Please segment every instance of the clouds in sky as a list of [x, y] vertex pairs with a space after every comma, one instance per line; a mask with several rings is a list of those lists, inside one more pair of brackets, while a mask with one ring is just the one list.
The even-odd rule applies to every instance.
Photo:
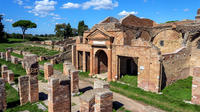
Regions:
[[63, 4], [62, 8], [67, 8], [65, 9], [74, 8], [81, 8], [85, 10], [91, 8], [95, 9], [93, 10], [108, 9], [113, 9], [114, 7], [118, 7], [118, 2], [116, 1], [113, 2], [112, 0], [91, 0], [87, 1], [83, 3], [79, 4], [77, 3], [73, 3], [69, 2], [65, 4]]
[[8, 22], [12, 23], [13, 21], [13, 19], [5, 19], [6, 22]]
[[186, 8], [185, 7], [184, 12], [188, 12], [189, 10], [190, 9]]
[[23, 1], [21, 0], [15, 0], [15, 2], [19, 5], [23, 5]]
[[139, 12], [133, 11], [128, 12], [124, 10], [117, 15], [121, 16], [125, 16], [130, 14], [135, 15], [139, 14], [137, 13]]

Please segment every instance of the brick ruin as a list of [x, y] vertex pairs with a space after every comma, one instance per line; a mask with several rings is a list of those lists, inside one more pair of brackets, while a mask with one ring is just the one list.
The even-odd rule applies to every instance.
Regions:
[[48, 112], [71, 112], [71, 93], [70, 80], [65, 77], [60, 78], [56, 78], [53, 77], [49, 78], [48, 84], [49, 88], [48, 95]]
[[48, 78], [52, 76], [54, 73], [53, 64], [49, 63], [44, 63], [44, 77], [47, 81], [48, 79]]
[[101, 88], [109, 89], [110, 87], [108, 82], [97, 79], [95, 79], [94, 82], [94, 89]]
[[70, 67], [69, 67], [71, 64], [67, 62], [66, 62], [64, 63], [63, 64], [63, 74], [69, 76], [70, 75], [70, 71], [71, 71]]
[[6, 110], [7, 105], [6, 100], [6, 94], [5, 83], [4, 79], [0, 78], [0, 105], [1, 103], [0, 107], [0, 111], [3, 112], [5, 110]]
[[6, 61], [11, 61], [11, 56], [10, 51], [7, 51], [5, 55], [6, 55]]
[[72, 94], [76, 94], [79, 93], [79, 71], [73, 71], [70, 73], [71, 87], [71, 92]]
[[199, 22], [200, 9], [199, 9], [195, 20], [186, 20], [169, 23], [162, 24], [158, 24], [153, 21], [149, 19], [142, 19], [137, 17], [133, 15], [129, 15], [120, 20], [110, 17], [107, 18], [101, 22], [93, 26], [91, 30], [85, 31], [83, 37], [77, 37], [76, 42], [72, 47], [72, 64], [79, 70], [90, 71], [90, 77], [96, 74], [107, 73], [107, 77], [108, 81], [115, 81], [127, 74], [139, 77], [138, 78], [137, 83], [138, 87], [147, 91], [155, 92], [157, 93], [166, 86], [171, 84], [180, 79], [184, 79], [189, 76], [193, 76], [195, 66], [200, 66], [200, 63], [197, 61], [200, 57], [200, 20]]

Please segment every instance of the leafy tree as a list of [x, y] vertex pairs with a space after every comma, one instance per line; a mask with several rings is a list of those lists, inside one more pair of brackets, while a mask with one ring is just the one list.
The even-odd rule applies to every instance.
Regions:
[[36, 24], [28, 20], [20, 20], [12, 24], [13, 27], [20, 27], [22, 30], [23, 36], [23, 40], [25, 37], [25, 33], [28, 28], [35, 28], [38, 26]]
[[3, 16], [4, 15], [0, 15], [0, 41], [2, 41], [4, 34], [4, 25], [2, 24]]
[[68, 38], [66, 37], [71, 37], [72, 35], [72, 29], [70, 23], [68, 23], [65, 28], [64, 33], [64, 39]]
[[76, 28], [72, 28], [72, 36], [78, 36], [78, 30]]
[[72, 29], [70, 23], [67, 24], [67, 26], [64, 22], [63, 24], [56, 24], [54, 32], [55, 31], [56, 32], [56, 36], [61, 37], [67, 38], [68, 37], [73, 36], [72, 33]]
[[89, 26], [85, 25], [84, 21], [80, 21], [78, 25], [78, 34], [79, 36], [83, 36], [84, 31], [88, 30], [88, 27]]

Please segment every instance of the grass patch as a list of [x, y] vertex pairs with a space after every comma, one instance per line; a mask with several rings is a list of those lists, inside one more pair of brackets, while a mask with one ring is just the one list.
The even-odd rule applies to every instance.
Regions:
[[26, 39], [22, 40], [24, 39], [11, 38], [8, 38], [8, 42], [11, 43], [16, 43], [29, 41]]
[[[139, 88], [122, 84], [115, 82], [110, 82], [112, 92], [113, 91], [119, 93], [132, 99], [140, 101], [145, 103], [159, 108], [167, 111], [180, 112], [199, 112], [200, 110], [200, 106], [197, 105], [187, 104], [182, 100], [188, 99], [188, 96], [181, 95], [177, 94], [181, 92], [180, 88], [184, 86], [185, 85], [190, 85], [191, 81], [192, 78], [190, 76], [189, 78], [175, 82], [175, 83], [164, 90], [163, 89], [163, 94], [160, 95], [155, 93], [149, 92], [147, 92]], [[185, 87], [187, 88], [183, 88], [187, 91], [191, 90], [192, 89]], [[183, 94], [190, 94], [190, 92], [188, 93], [184, 92]], [[172, 94], [174, 93], [173, 92], [177, 92], [176, 94]], [[169, 92], [169, 90], [172, 91], [174, 91], [172, 92]], [[176, 89], [178, 88], [178, 85], [180, 89]], [[173, 95], [177, 96], [175, 97], [173, 97]]]
[[19, 102], [19, 97], [18, 93], [10, 84], [6, 83], [5, 85], [6, 91], [6, 95], [7, 93], [6, 100], [9, 107], [11, 103], [12, 105], [13, 103], [13, 102], [17, 104], [16, 102]]
[[6, 50], [4, 49], [11, 47], [9, 48], [14, 48], [23, 47], [25, 45], [18, 43], [1, 43], [0, 46], [0, 52], [6, 52]]
[[48, 82], [48, 81], [44, 79], [44, 71], [40, 70], [38, 76], [38, 80], [41, 80], [43, 82]]
[[79, 72], [79, 76], [83, 78], [89, 78], [90, 76], [89, 77], [89, 72]]
[[124, 76], [119, 80], [125, 83], [130, 84], [132, 86], [137, 87], [137, 76], [126, 75]]
[[60, 64], [54, 64], [53, 67], [56, 71], [57, 70], [61, 72], [63, 72], [63, 63], [58, 63]]
[[23, 58], [23, 55], [18, 54], [13, 52], [11, 52], [11, 55], [19, 58]]
[[49, 62], [51, 61], [45, 60], [41, 61], [39, 61], [40, 66], [41, 65], [44, 65], [44, 63]]

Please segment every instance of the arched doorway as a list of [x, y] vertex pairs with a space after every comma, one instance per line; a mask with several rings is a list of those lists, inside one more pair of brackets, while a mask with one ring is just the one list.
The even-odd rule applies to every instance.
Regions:
[[96, 52], [95, 57], [95, 67], [96, 69], [95, 70], [96, 74], [106, 73], [108, 70], [108, 59], [107, 54], [102, 50], [100, 50]]

